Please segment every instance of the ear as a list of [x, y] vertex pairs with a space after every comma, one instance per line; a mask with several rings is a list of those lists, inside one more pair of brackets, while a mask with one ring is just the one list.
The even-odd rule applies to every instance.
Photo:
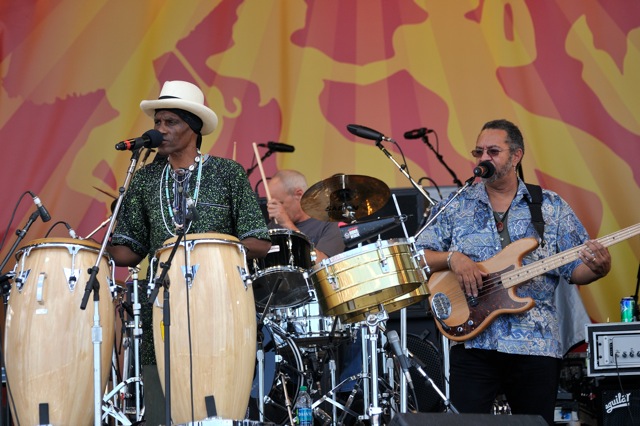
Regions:
[[513, 154], [513, 165], [515, 166], [520, 163], [523, 157], [523, 150], [520, 148], [518, 148]]
[[301, 199], [304, 194], [304, 191], [300, 188], [296, 188], [294, 192], [294, 196], [298, 199]]

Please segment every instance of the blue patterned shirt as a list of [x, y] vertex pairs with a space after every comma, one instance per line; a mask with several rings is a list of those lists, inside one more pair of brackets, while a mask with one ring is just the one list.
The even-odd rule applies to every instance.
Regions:
[[[559, 268], [549, 271], [518, 286], [516, 292], [517, 296], [534, 298], [535, 307], [521, 314], [506, 314], [498, 316], [483, 332], [465, 342], [466, 348], [478, 348], [515, 354], [549, 356], [559, 358], [563, 356], [560, 339], [556, 309], [553, 296], [561, 275], [568, 281], [573, 271], [581, 262], [577, 260]], [[436, 251], [456, 251], [466, 255], [475, 262], [485, 261], [497, 255], [502, 249], [493, 214], [484, 183], [480, 182], [470, 186], [457, 197], [427, 229], [419, 235], [416, 243], [418, 248]], [[544, 247], [540, 246], [522, 259], [523, 266], [584, 243], [589, 237], [585, 229], [569, 205], [557, 193], [543, 189], [542, 211], [545, 224], [544, 233]], [[507, 224], [508, 232], [512, 242], [527, 237], [539, 238], [531, 222], [531, 216], [526, 197], [530, 197], [525, 185], [520, 180], [517, 192], [509, 210]], [[442, 201], [433, 208], [431, 214], [435, 215], [447, 201]]]

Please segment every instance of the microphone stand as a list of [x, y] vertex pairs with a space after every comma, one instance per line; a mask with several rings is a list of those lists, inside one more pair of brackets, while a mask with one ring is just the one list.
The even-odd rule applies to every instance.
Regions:
[[247, 176], [249, 176], [258, 166], [258, 165], [262, 162], [267, 158], [272, 155], [275, 151], [274, 151], [270, 149], [261, 157], [261, 161], [256, 164], [248, 169], [247, 170]]
[[436, 150], [434, 148], [429, 141], [427, 133], [421, 138], [425, 144], [429, 147], [439, 161], [447, 170], [453, 178], [453, 182], [459, 187], [463, 186], [462, 182], [458, 178], [455, 173], [445, 162], [442, 155]]
[[424, 188], [414, 181], [411, 177], [406, 170], [406, 166], [401, 166], [392, 156], [386, 149], [382, 144], [382, 140], [377, 140], [376, 145], [396, 166], [400, 171], [423, 196], [429, 202], [431, 206], [435, 205], [436, 203], [428, 194], [424, 189]]
[[[165, 425], [171, 425], [171, 388], [170, 365], [170, 293], [169, 291], [170, 283], [167, 276], [172, 261], [182, 240], [185, 236], [190, 224], [195, 216], [194, 211], [187, 208], [185, 204], [186, 199], [183, 199], [181, 204], [185, 212], [184, 219], [184, 225], [176, 225], [176, 234], [177, 238], [169, 255], [167, 260], [159, 265], [162, 271], [159, 277], [153, 280], [153, 288], [148, 303], [153, 307], [161, 285], [163, 288], [163, 317], [164, 339], [164, 350], [165, 364], [164, 368], [165, 384]], [[188, 272], [184, 275], [187, 280], [187, 286], [190, 287], [193, 276]], [[185, 243], [185, 250], [187, 249]]]
[[458, 410], [457, 410], [443, 392], [439, 389], [435, 383], [431, 378], [423, 369], [427, 367], [424, 363], [407, 350], [408, 353], [410, 354], [409, 361], [414, 367], [431, 386], [434, 390], [440, 396], [444, 403], [446, 409], [456, 414], [459, 414]]
[[99, 296], [100, 284], [96, 277], [99, 272], [99, 265], [114, 227], [118, 213], [122, 203], [123, 198], [135, 170], [138, 159], [140, 155], [140, 149], [132, 151], [130, 165], [123, 185], [119, 190], [119, 195], [99, 252], [94, 266], [88, 270], [89, 276], [81, 304], [80, 309], [85, 310], [90, 295], [93, 290], [94, 314], [93, 316], [94, 322], [92, 329], [92, 335], [94, 362], [94, 426], [101, 426], [102, 399], [101, 378], [101, 357], [102, 329], [100, 324], [99, 303]]
[[464, 185], [460, 188], [456, 192], [439, 211], [435, 213], [419, 231], [415, 234], [414, 238], [418, 239], [418, 237], [430, 224], [434, 222], [437, 217], [443, 212], [450, 203], [454, 200], [475, 180], [476, 176], [475, 175], [465, 181]]
[[[39, 211], [35, 210], [30, 216], [24, 228], [16, 230], [17, 237], [8, 253], [0, 266], [0, 273], [2, 272], [9, 260], [12, 256], [20, 242], [22, 241], [31, 226], [40, 215]], [[5, 290], [4, 285], [11, 277], [10, 272], [2, 275], [0, 281], [3, 285], [3, 294], [6, 294]]]

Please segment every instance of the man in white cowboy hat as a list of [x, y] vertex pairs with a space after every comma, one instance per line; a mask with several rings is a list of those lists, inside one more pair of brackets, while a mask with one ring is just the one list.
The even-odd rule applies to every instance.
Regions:
[[188, 228], [188, 233], [218, 232], [238, 237], [246, 247], [248, 258], [260, 258], [266, 255], [271, 245], [263, 216], [243, 168], [232, 160], [204, 155], [200, 151], [202, 136], [214, 132], [218, 122], [217, 114], [204, 104], [204, 95], [198, 87], [191, 83], [183, 81], [166, 81], [157, 100], [145, 100], [140, 103], [141, 110], [154, 119], [155, 129], [162, 133], [163, 141], [157, 149], [159, 156], [166, 157], [166, 161], [155, 161], [137, 172], [133, 179], [125, 196], [109, 251], [118, 266], [135, 266], [146, 256], [151, 258], [166, 240], [176, 235], [176, 227], [182, 224], [185, 212], [180, 203], [194, 207], [198, 217]]
[[[166, 81], [158, 99], [141, 101], [141, 110], [154, 119], [154, 128], [162, 134], [162, 142], [157, 149], [158, 158], [136, 172], [124, 197], [118, 219], [108, 250], [117, 266], [137, 266], [146, 256], [150, 261], [166, 241], [184, 230], [185, 234], [219, 233], [237, 237], [246, 248], [246, 258], [260, 258], [266, 256], [271, 245], [266, 223], [245, 171], [238, 163], [229, 159], [210, 156], [200, 152], [202, 136], [214, 132], [218, 122], [216, 114], [204, 104], [204, 95], [196, 85], [184, 81]], [[145, 387], [145, 416], [147, 424], [164, 424], [163, 412], [164, 404], [155, 362], [151, 312], [145, 293], [141, 292], [143, 331], [141, 354]]]

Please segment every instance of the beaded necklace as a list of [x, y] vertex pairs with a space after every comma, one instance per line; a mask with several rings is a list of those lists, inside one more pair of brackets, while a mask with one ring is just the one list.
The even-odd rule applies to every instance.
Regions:
[[[181, 227], [185, 224], [177, 224], [175, 216], [178, 211], [174, 211], [169, 189], [169, 175], [179, 186], [189, 182], [188, 181], [191, 176], [191, 172], [195, 169], [197, 163], [198, 171], [196, 185], [193, 195], [194, 206], [197, 206], [202, 173], [203, 164], [206, 158], [202, 158], [201, 152], [198, 150], [193, 164], [181, 174], [175, 172], [170, 169], [170, 164], [168, 161], [163, 171], [164, 179], [160, 179], [160, 192], [159, 196], [161, 213], [165, 227], [172, 236], [176, 236], [169, 226], [166, 220], [164, 210], [164, 204], [162, 198], [163, 181], [164, 183], [164, 189], [168, 213], [175, 229]], [[191, 221], [185, 233], [187, 233], [192, 223]], [[174, 190], [174, 202], [176, 197], [177, 192]]]

